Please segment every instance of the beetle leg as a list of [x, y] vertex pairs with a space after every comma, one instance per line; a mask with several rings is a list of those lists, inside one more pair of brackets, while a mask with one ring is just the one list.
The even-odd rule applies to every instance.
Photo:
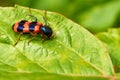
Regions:
[[33, 32], [29, 33], [33, 36], [28, 40], [28, 46], [29, 44], [34, 37], [36, 37], [37, 33], [31, 33]]
[[34, 22], [37, 22], [37, 18], [34, 16], [30, 14], [28, 16], [32, 17], [33, 19], [34, 17]]
[[17, 40], [13, 46], [17, 46], [16, 45], [19, 41], [23, 33], [24, 32], [21, 32], [18, 37]]
[[42, 43], [44, 43], [45, 37], [44, 33], [42, 33]]
[[37, 22], [37, 18], [36, 17], [32, 15], [31, 10], [31, 8], [29, 8], [29, 12], [28, 16], [32, 17], [33, 19], [34, 17], [34, 22]]

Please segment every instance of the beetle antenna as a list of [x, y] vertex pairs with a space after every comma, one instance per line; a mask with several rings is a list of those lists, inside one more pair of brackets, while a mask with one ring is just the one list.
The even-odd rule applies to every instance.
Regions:
[[49, 25], [47, 24], [46, 15], [47, 11], [45, 10], [44, 12], [43, 19], [45, 23], [45, 25]]

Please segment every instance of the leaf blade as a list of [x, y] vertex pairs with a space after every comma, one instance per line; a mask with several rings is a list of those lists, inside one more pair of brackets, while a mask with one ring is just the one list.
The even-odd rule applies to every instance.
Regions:
[[[114, 75], [114, 72], [111, 61], [107, 52], [102, 43], [90, 33], [82, 27], [57, 13], [49, 12], [47, 12], [47, 20], [55, 33], [54, 37], [50, 40], [46, 40], [43, 45], [41, 41], [41, 36], [36, 37], [28, 46], [27, 43], [29, 37], [31, 37], [27, 35], [23, 35], [21, 39], [15, 47], [12, 46], [16, 40], [18, 35], [12, 31], [11, 27], [13, 23], [22, 19], [32, 20], [30, 19], [32, 18], [26, 17], [29, 9], [24, 7], [18, 6], [17, 5], [14, 9], [10, 10], [8, 10], [12, 13], [7, 13], [6, 17], [0, 16], [0, 18], [4, 20], [0, 20], [3, 23], [0, 23], [2, 26], [9, 25], [6, 27], [0, 27], [1, 32], [0, 32], [3, 36], [7, 36], [8, 37], [4, 37], [0, 36], [0, 40], [4, 41], [0, 41], [1, 46], [0, 47], [1, 52], [0, 53], [1, 54], [0, 61], [4, 63], [8, 64], [12, 66], [15, 66], [18, 71], [22, 70], [23, 71], [33, 72], [37, 72], [61, 74], [65, 75], [66, 74], [77, 74], [89, 76], [90, 75], [103, 77], [104, 76], [110, 76]], [[44, 22], [42, 18], [43, 12], [44, 11], [42, 11], [31, 9], [32, 14], [38, 17], [38, 21], [45, 23]], [[8, 15], [14, 15], [9, 19]], [[4, 40], [9, 40], [7, 44]], [[13, 59], [14, 62], [11, 63], [9, 62]], [[1, 11], [1, 13], [6, 11], [6, 7], [5, 10]], [[11, 56], [10, 53], [8, 53], [12, 50]], [[12, 21], [14, 22], [9, 22], [10, 19]], [[20, 55], [17, 58], [16, 55]], [[5, 48], [3, 49], [3, 47], [7, 47]], [[4, 21], [8, 20], [7, 22]], [[8, 50], [3, 50], [5, 49], [7, 49]], [[7, 19], [5, 18], [8, 17]]]

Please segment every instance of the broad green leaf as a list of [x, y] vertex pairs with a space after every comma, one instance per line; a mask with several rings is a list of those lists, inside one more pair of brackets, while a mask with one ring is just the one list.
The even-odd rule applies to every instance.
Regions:
[[116, 23], [114, 23], [119, 15], [120, 9], [120, 0], [115, 0], [117, 1], [111, 1], [111, 2], [96, 6], [95, 6], [90, 10], [89, 10], [84, 13], [82, 14], [84, 15], [79, 15], [79, 23], [83, 25], [88, 29], [93, 32], [96, 33], [103, 31], [106, 31], [108, 28], [113, 27], [114, 27], [114, 24]]
[[[12, 29], [12, 25], [16, 22], [22, 20], [26, 20], [33, 21], [33, 19], [32, 18], [28, 16], [29, 12], [29, 8], [18, 6], [14, 6], [16, 7], [0, 7], [0, 62], [4, 65], [10, 68], [7, 70], [2, 67], [0, 67], [1, 75], [0, 74], [1, 79], [7, 79], [4, 74], [4, 78], [2, 75], [2, 72], [9, 75], [11, 77], [15, 80], [18, 76], [21, 80], [21, 78], [28, 74], [27, 79], [32, 79], [36, 74], [36, 77], [43, 78], [50, 79], [49, 75], [53, 74], [53, 77], [51, 79], [62, 79], [62, 76], [64, 76], [66, 80], [67, 76], [70, 79], [68, 80], [73, 79], [79, 80], [83, 76], [84, 80], [93, 79], [97, 80], [100, 78], [106, 79], [108, 80], [114, 77], [114, 72], [111, 61], [109, 55], [107, 51], [103, 45], [99, 40], [86, 30], [84, 28], [68, 19], [61, 15], [57, 13], [51, 12], [47, 12], [47, 21], [53, 30], [54, 31], [54, 35], [52, 39], [51, 40], [47, 40], [43, 43], [42, 44], [41, 37], [40, 35], [39, 35], [31, 41], [29, 45], [27, 43], [30, 37], [32, 37], [31, 35], [25, 34], [21, 37], [21, 39], [15, 47], [13, 45], [17, 39], [17, 38], [19, 34], [14, 32]], [[40, 22], [44, 23], [43, 17], [44, 11], [32, 9], [31, 10], [32, 15], [36, 16]], [[7, 71], [9, 72], [4, 72]], [[23, 72], [24, 74], [21, 73]]]
[[108, 32], [104, 32], [97, 34], [97, 36], [106, 46], [110, 54], [110, 56], [112, 60], [114, 67], [116, 71], [116, 72], [120, 72], [120, 28], [115, 28], [117, 29], [113, 28], [115, 29], [109, 29]]
[[120, 73], [118, 73], [116, 74], [117, 78], [116, 80], [120, 80]]
[[15, 4], [15, 0], [0, 0], [0, 6], [13, 6]]
[[[104, 77], [98, 76], [86, 76], [86, 77], [83, 75], [76, 75], [72, 74], [68, 75], [62, 75], [61, 73], [61, 75], [50, 73], [46, 73], [34, 72], [30, 73], [20, 72], [13, 72], [1, 71], [0, 75], [0, 79], [3, 80], [109, 80], [109, 78], [115, 79], [113, 78], [115, 77], [103, 76]], [[7, 78], [6, 76], [7, 74]]]

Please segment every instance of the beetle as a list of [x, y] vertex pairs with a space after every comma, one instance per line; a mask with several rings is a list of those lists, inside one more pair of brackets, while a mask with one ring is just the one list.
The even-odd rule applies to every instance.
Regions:
[[[53, 32], [50, 26], [48, 24], [47, 26], [46, 19], [46, 12], [45, 10], [43, 18], [45, 22], [44, 26], [42, 22], [38, 22], [36, 17], [30, 14], [29, 16], [33, 17], [35, 20], [33, 21], [22, 20], [13, 24], [12, 29], [14, 32], [19, 33], [18, 39], [17, 40], [13, 46], [14, 46], [18, 43], [20, 39], [23, 34], [31, 34], [33, 36], [37, 36], [35, 35], [41, 34], [42, 36], [42, 41], [43, 43], [46, 37], [49, 39], [52, 37]], [[28, 44], [29, 46], [29, 43], [32, 39], [33, 38], [29, 39]]]

